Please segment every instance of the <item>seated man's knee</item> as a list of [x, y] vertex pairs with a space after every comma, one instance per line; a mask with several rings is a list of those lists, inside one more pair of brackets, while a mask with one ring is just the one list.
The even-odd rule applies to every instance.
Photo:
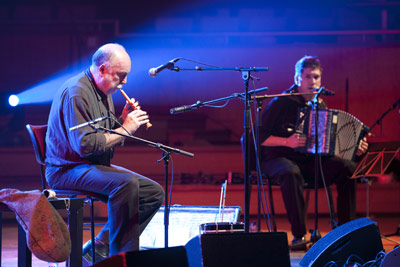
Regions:
[[266, 162], [263, 166], [263, 171], [269, 175], [274, 178], [278, 178], [278, 180], [281, 178], [297, 176], [301, 176], [301, 171], [298, 165], [294, 162], [290, 160], [283, 158], [278, 158], [278, 159]]
[[139, 183], [138, 179], [134, 175], [126, 174], [126, 177], [124, 177], [117, 188], [115, 188], [115, 192], [114, 195], [126, 196], [128, 199], [132, 194], [137, 195], [139, 190]]
[[302, 174], [298, 166], [288, 166], [290, 167], [280, 169], [280, 171], [275, 174], [275, 178], [274, 179], [282, 186], [287, 186], [293, 184], [303, 184], [304, 182]]
[[293, 166], [285, 166], [285, 168], [281, 168], [276, 174], [284, 179], [288, 179], [287, 178], [291, 179], [295, 178], [300, 177], [302, 176], [301, 172], [298, 166], [291, 165]]
[[159, 205], [161, 206], [163, 202], [165, 197], [165, 193], [162, 187], [158, 184], [155, 185], [154, 193], [154, 197]]

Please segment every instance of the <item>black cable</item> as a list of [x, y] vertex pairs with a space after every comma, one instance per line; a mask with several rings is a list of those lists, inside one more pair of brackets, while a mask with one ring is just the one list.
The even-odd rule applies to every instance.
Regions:
[[[258, 191], [257, 189], [258, 198], [261, 199], [261, 190], [263, 194], [263, 197], [261, 203], [263, 214], [264, 219], [269, 232], [273, 231], [272, 230], [270, 215], [268, 204], [267, 204], [265, 191], [262, 180], [261, 167], [260, 168], [259, 155], [258, 146], [259, 138], [256, 139], [254, 131], [254, 126], [252, 118], [252, 114], [250, 114], [250, 126], [252, 130], [252, 135], [255, 153], [256, 166], [257, 174], [257, 185]], [[253, 103], [254, 105], [254, 110], [258, 109], [257, 108], [255, 103], [255, 99]], [[252, 79], [253, 81], [253, 88], [255, 88], [254, 79]], [[256, 130], [258, 135], [259, 135], [258, 130], [257, 128]], [[262, 190], [259, 189], [261, 188]]]
[[119, 126], [130, 136], [132, 136], [132, 135], [118, 120], [117, 118], [116, 120], [117, 116], [110, 110], [109, 111], [114, 117], [114, 118], [112, 117], [108, 117], [111, 119]]
[[326, 196], [327, 199], [330, 216], [330, 219], [333, 227], [331, 228], [335, 228], [337, 227], [337, 223], [334, 215], [331, 211], [335, 212], [334, 211], [334, 207], [332, 207], [331, 199], [329, 196], [328, 190], [324, 173], [322, 166], [322, 158], [320, 154], [318, 154], [319, 160], [319, 165], [321, 177], [321, 179], [323, 183], [324, 189]]
[[336, 262], [332, 261], [330, 261], [326, 263], [323, 267], [337, 267], [337, 266]]
[[174, 170], [172, 157], [170, 154], [171, 170], [171, 182], [169, 196], [169, 200], [168, 205], [171, 206], [172, 195], [172, 191], [174, 176]]

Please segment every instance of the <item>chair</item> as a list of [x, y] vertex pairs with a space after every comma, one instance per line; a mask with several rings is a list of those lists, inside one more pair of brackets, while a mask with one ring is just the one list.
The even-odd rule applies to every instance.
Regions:
[[[47, 129], [47, 125], [33, 125], [27, 124], [26, 127], [30, 136], [33, 146], [36, 159], [40, 166], [42, 187], [43, 190], [48, 189], [46, 180], [45, 175], [45, 149], [46, 147], [45, 140]], [[84, 203], [86, 204], [90, 204], [90, 220], [91, 240], [92, 244], [95, 244], [94, 240], [95, 238], [95, 234], [94, 201], [107, 201], [104, 195], [98, 194], [92, 192], [81, 190], [59, 190], [51, 189], [57, 194], [55, 195], [66, 196], [71, 198], [75, 198], [78, 196], [83, 196], [85, 200]], [[92, 249], [92, 264], [96, 263], [95, 262], [95, 249]], [[82, 258], [82, 253], [79, 257]], [[87, 228], [82, 230], [88, 230]]]
[[[272, 186], [279, 186], [279, 184], [273, 181], [272, 181], [271, 177], [264, 173], [261, 174], [263, 181], [263, 177], [267, 182], [268, 192], [271, 212], [272, 230], [276, 233], [277, 229], [275, 217], [275, 211], [273, 198], [272, 193]], [[249, 179], [256, 177], [257, 179], [256, 166], [256, 157], [254, 147], [254, 143], [250, 139], [250, 146], [248, 155], [249, 159], [249, 167], [250, 175]], [[314, 189], [314, 186], [309, 185], [306, 183], [303, 188], [306, 189], [305, 203], [304, 214], [306, 218], [308, 212], [308, 208], [310, 192], [311, 189]], [[332, 193], [331, 188], [329, 185], [327, 188], [328, 195], [329, 207], [331, 208], [330, 213], [334, 215], [333, 206]], [[244, 135], [241, 138], [241, 145], [243, 157], [244, 160]], [[319, 185], [319, 189], [323, 187], [323, 185]], [[260, 200], [259, 198], [258, 205], [260, 205]], [[259, 213], [259, 207], [258, 210]]]

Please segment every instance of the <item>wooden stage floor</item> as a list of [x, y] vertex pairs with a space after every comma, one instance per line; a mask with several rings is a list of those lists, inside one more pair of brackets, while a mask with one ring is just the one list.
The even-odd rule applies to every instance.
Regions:
[[[3, 229], [3, 237], [2, 266], [5, 267], [13, 267], [17, 266], [17, 224], [13, 220], [11, 221], [4, 222]], [[382, 235], [387, 235], [395, 232], [400, 222], [400, 214], [386, 214], [388, 215], [371, 216], [372, 220], [377, 222]], [[278, 231], [283, 231], [288, 233], [288, 240], [291, 241], [292, 237], [290, 230], [290, 226], [285, 216], [281, 216], [277, 218]], [[386, 253], [390, 251], [399, 244], [395, 242], [400, 242], [400, 235], [396, 235], [389, 238], [393, 241], [383, 238], [382, 241]], [[323, 236], [327, 234], [330, 230], [327, 217], [319, 218], [319, 224], [318, 228]], [[291, 262], [291, 266], [295, 267], [299, 266], [299, 262], [306, 252], [290, 252]], [[39, 260], [33, 256], [33, 260], [32, 267], [49, 267], [48, 263]], [[314, 228], [314, 218], [308, 218], [308, 228]], [[90, 235], [89, 231], [84, 231], [84, 243], [88, 240]], [[262, 221], [262, 231], [266, 231], [265, 223]], [[58, 267], [64, 267], [66, 263], [59, 263]], [[252, 222], [257, 219], [252, 217]], [[310, 238], [308, 234], [306, 238]]]

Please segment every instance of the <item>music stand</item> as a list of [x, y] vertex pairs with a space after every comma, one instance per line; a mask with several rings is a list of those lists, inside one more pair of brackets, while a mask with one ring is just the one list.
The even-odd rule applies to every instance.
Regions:
[[388, 168], [391, 163], [396, 157], [400, 152], [400, 146], [396, 149], [387, 149], [385, 145], [380, 151], [371, 151], [366, 154], [358, 165], [351, 178], [354, 179], [360, 178], [362, 181], [366, 182], [366, 217], [369, 217], [369, 184], [370, 178], [378, 176], [383, 175]]
[[[369, 189], [370, 181], [369, 179], [376, 176], [385, 174], [386, 171], [392, 162], [400, 153], [400, 146], [396, 149], [390, 149], [386, 150], [386, 146], [384, 146], [381, 151], [368, 152], [364, 157], [357, 167], [352, 177], [350, 178], [361, 178], [362, 181], [366, 182], [366, 217], [369, 217]], [[390, 234], [386, 235], [380, 235], [384, 238], [398, 245], [400, 245], [398, 241], [388, 238], [388, 237], [400, 234], [400, 225], [398, 225], [395, 233]]]

